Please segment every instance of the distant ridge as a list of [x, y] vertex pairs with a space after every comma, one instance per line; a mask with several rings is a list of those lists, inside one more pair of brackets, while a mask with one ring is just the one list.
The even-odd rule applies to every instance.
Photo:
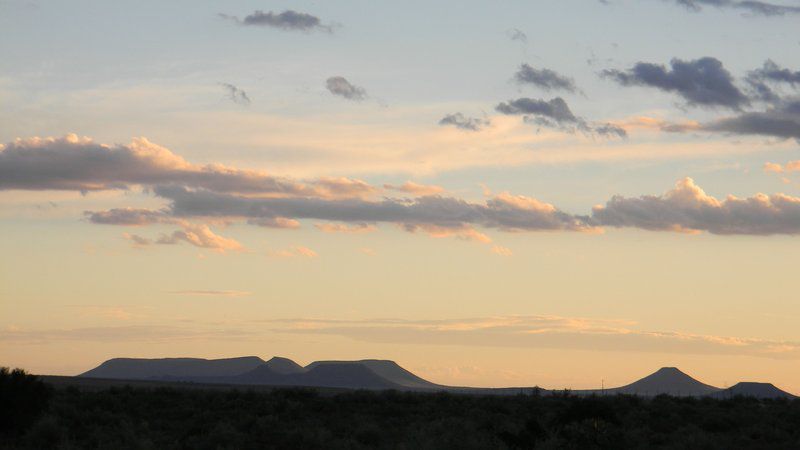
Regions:
[[[355, 389], [422, 391], [434, 392], [439, 391], [493, 395], [513, 395], [532, 392], [544, 394], [550, 391], [536, 387], [492, 388], [477, 388], [440, 385], [423, 379], [390, 360], [370, 359], [354, 361], [315, 361], [304, 367], [285, 357], [274, 357], [267, 361], [254, 356], [211, 360], [195, 358], [172, 358], [154, 359], [114, 358], [78, 376], [85, 378], [97, 378], [119, 380], [143, 380], [205, 384], [276, 386], [292, 386]], [[700, 382], [675, 367], [664, 367], [633, 383], [616, 388], [569, 391], [575, 395], [632, 395], [650, 397], [664, 394], [674, 396], [728, 398], [739, 396], [762, 398], [797, 398], [769, 383], [743, 382], [725, 390]]]
[[222, 359], [180, 358], [145, 359], [135, 358], [116, 358], [106, 361], [99, 366], [80, 375], [80, 377], [115, 379], [162, 379], [172, 377], [176, 378], [193, 376], [198, 377], [220, 377], [236, 375], [251, 370], [266, 363], [260, 358], [253, 356]]
[[772, 383], [750, 382], [740, 382], [735, 385], [714, 394], [713, 397], [718, 398], [731, 398], [739, 396], [748, 397], [752, 397], [762, 399], [774, 399], [781, 398], [792, 399], [797, 397], [776, 387]]

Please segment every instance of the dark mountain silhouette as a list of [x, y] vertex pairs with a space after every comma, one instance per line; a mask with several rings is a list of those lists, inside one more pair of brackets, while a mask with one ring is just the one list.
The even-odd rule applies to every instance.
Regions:
[[[252, 370], [234, 376], [216, 377], [199, 377], [195, 376], [181, 377], [171, 377], [163, 379], [170, 381], [185, 381], [199, 383], [214, 383], [254, 385], [290, 386], [324, 387], [356, 389], [409, 389], [405, 386], [394, 382], [376, 373], [365, 365], [358, 362], [323, 362], [311, 364], [305, 368], [295, 364], [290, 360], [284, 360], [277, 364], [265, 363]], [[437, 386], [431, 383], [427, 383], [431, 386]], [[420, 379], [424, 384], [425, 380]]]
[[80, 375], [82, 377], [114, 379], [156, 379], [190, 377], [221, 377], [237, 375], [254, 369], [266, 363], [260, 357], [251, 356], [225, 359], [175, 358], [151, 359], [127, 358], [117, 358], [106, 361], [99, 366]]
[[[492, 395], [512, 395], [531, 392], [545, 393], [550, 391], [529, 387], [507, 388], [476, 388], [439, 385], [421, 378], [390, 360], [369, 359], [357, 361], [317, 361], [303, 367], [288, 358], [274, 357], [267, 361], [254, 357], [236, 358], [211, 360], [191, 358], [144, 359], [120, 358], [108, 360], [96, 368], [79, 375], [84, 378], [99, 378], [119, 380], [147, 380], [173, 382], [187, 382], [207, 385], [212, 384], [273, 386], [295, 386], [331, 388], [384, 390], [389, 389], [412, 391], [443, 391]], [[674, 367], [664, 367], [652, 374], [625, 386], [600, 390], [576, 390], [571, 392], [577, 395], [611, 395], [622, 394], [644, 396], [668, 395], [679, 396], [727, 398], [739, 395], [761, 398], [794, 398], [794, 396], [768, 383], [740, 383], [725, 390], [702, 383]]]
[[797, 397], [776, 387], [772, 383], [749, 382], [741, 382], [724, 390], [711, 394], [716, 398], [730, 398], [738, 396], [750, 397], [762, 399], [787, 398], [788, 399], [797, 398]]
[[384, 360], [369, 359], [351, 362], [345, 361], [319, 361], [309, 364], [306, 368], [310, 370], [328, 365], [336, 365], [351, 364], [364, 366], [382, 378], [394, 384], [405, 388], [414, 389], [441, 389], [446, 388], [446, 386], [435, 384], [428, 381], [417, 376], [411, 372], [403, 368], [394, 361]]
[[628, 385], [617, 388], [607, 390], [607, 392], [614, 394], [628, 394], [644, 396], [653, 396], [661, 394], [667, 394], [675, 396], [700, 396], [709, 395], [722, 389], [705, 384], [693, 378], [674, 367], [664, 367], [654, 373]]
[[674, 367], [665, 367], [631, 384], [620, 387], [601, 390], [589, 390], [573, 391], [577, 394], [602, 394], [609, 395], [622, 394], [644, 396], [653, 396], [664, 394], [675, 396], [706, 396], [722, 390], [703, 383], [693, 378]]
[[301, 373], [307, 370], [292, 360], [287, 358], [275, 356], [268, 361], [263, 365], [265, 366], [275, 373], [280, 374], [290, 374]]

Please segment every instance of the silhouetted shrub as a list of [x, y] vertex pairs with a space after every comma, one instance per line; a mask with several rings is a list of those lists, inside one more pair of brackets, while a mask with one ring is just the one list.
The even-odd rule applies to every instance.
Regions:
[[21, 369], [11, 370], [3, 366], [0, 370], [0, 436], [19, 436], [36, 421], [46, 408], [50, 397], [50, 389], [36, 377], [28, 374]]
[[[176, 388], [122, 388], [100, 390], [67, 388], [56, 390], [46, 411], [26, 433], [0, 442], [0, 448], [21, 449], [299, 449], [588, 449], [800, 449], [800, 400], [700, 399], [661, 397], [646, 399], [626, 396], [578, 397], [566, 393], [533, 395], [491, 396], [437, 393], [351, 391], [338, 393], [308, 389], [277, 389], [270, 391], [209, 390]], [[18, 396], [38, 396], [34, 389]]]

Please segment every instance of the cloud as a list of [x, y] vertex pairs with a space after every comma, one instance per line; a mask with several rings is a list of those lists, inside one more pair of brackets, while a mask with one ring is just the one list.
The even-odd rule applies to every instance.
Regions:
[[759, 79], [782, 83], [786, 83], [793, 86], [800, 85], [800, 71], [793, 71], [781, 67], [771, 60], [766, 60], [761, 68], [750, 72], [749, 76]]
[[[541, 231], [597, 232], [603, 227], [634, 227], [651, 230], [706, 231], [717, 234], [800, 234], [800, 199], [782, 194], [760, 194], [742, 199], [730, 196], [721, 201], [708, 196], [690, 179], [681, 180], [675, 188], [662, 196], [614, 197], [603, 206], [595, 207], [590, 215], [571, 214], [535, 198], [503, 192], [495, 194], [488, 193], [485, 202], [475, 202], [441, 194], [441, 188], [408, 182], [400, 186], [384, 186], [415, 196], [411, 198], [376, 197], [381, 190], [362, 181], [345, 178], [321, 178], [307, 184], [271, 177], [262, 173], [214, 165], [199, 167], [143, 139], [128, 146], [103, 146], [86, 139], [69, 136], [62, 139], [38, 139], [18, 140], [0, 148], [0, 189], [68, 189], [77, 190], [120, 189], [134, 183], [145, 186], [147, 192], [167, 201], [159, 210], [125, 207], [83, 213], [91, 223], [126, 226], [177, 225], [180, 229], [154, 240], [135, 234], [126, 238], [136, 245], [185, 243], [222, 252], [244, 248], [239, 242], [215, 234], [206, 224], [244, 221], [252, 225], [279, 228], [297, 228], [304, 219], [323, 221], [358, 229], [365, 224], [393, 224], [411, 232], [423, 232], [433, 236], [450, 236], [482, 242], [491, 241], [479, 228], [494, 229], [508, 232]], [[552, 108], [552, 102], [532, 101], [533, 107], [524, 102], [513, 102], [506, 107], [523, 111]], [[549, 114], [571, 116], [570, 112], [558, 111], [558, 104]], [[704, 126], [687, 124], [682, 127], [698, 129]], [[787, 111], [800, 106], [786, 105]], [[791, 163], [779, 170], [794, 168]]]
[[492, 252], [498, 255], [503, 256], [512, 256], [514, 252], [510, 249], [506, 247], [498, 245], [494, 245], [491, 249]]
[[219, 83], [224, 88], [227, 97], [233, 102], [242, 105], [248, 105], [252, 102], [245, 91], [231, 84], [227, 83]]
[[769, 172], [781, 174], [784, 173], [800, 171], [800, 160], [796, 160], [794, 161], [790, 161], [783, 165], [769, 162], [765, 163], [764, 167], [764, 171]]
[[265, 218], [253, 218], [248, 220], [248, 224], [267, 228], [286, 229], [299, 229], [301, 226], [300, 222], [296, 220], [282, 217], [267, 217]]
[[740, 135], [756, 135], [774, 137], [782, 139], [793, 138], [800, 141], [800, 100], [796, 99], [779, 103], [775, 106], [770, 107], [763, 111], [746, 112], [738, 115], [718, 119], [705, 123], [690, 122], [684, 123], [659, 123], [660, 128], [669, 132], [695, 132], [699, 131], [728, 133]]
[[301, 258], [312, 259], [318, 257], [318, 254], [313, 250], [309, 248], [302, 246], [296, 246], [287, 249], [274, 251], [268, 251], [267, 253], [269, 256], [281, 258]]
[[441, 238], [454, 237], [461, 240], [476, 242], [484, 244], [488, 244], [492, 242], [491, 238], [485, 234], [478, 231], [471, 226], [467, 225], [455, 226], [442, 226], [430, 224], [408, 224], [401, 224], [401, 228], [410, 233], [423, 232], [434, 238]]
[[398, 199], [388, 198], [378, 201], [355, 199], [274, 198], [254, 198], [216, 193], [204, 190], [192, 190], [174, 186], [155, 188], [156, 194], [170, 201], [170, 214], [176, 217], [225, 217], [238, 218], [283, 217], [298, 219], [312, 219], [351, 223], [395, 223], [410, 226], [432, 226], [457, 229], [469, 225], [474, 225], [513, 231], [558, 230], [591, 231], [593, 226], [587, 217], [575, 216], [562, 212], [552, 205], [527, 197], [501, 194], [490, 199], [484, 204], [472, 203], [454, 197], [428, 196], [411, 199]]
[[178, 243], [182, 241], [197, 247], [211, 249], [219, 252], [243, 250], [243, 246], [235, 240], [223, 237], [216, 234], [206, 225], [202, 224], [194, 224], [186, 222], [181, 222], [182, 230], [176, 230], [172, 234], [162, 236], [155, 243], [169, 245]]
[[175, 291], [168, 291], [169, 294], [189, 296], [208, 296], [231, 297], [236, 297], [249, 296], [253, 293], [247, 291], [229, 290], [177, 290]]
[[609, 123], [605, 123], [594, 126], [593, 131], [597, 134], [602, 136], [613, 137], [626, 138], [628, 134], [626, 130], [622, 127], [614, 124]]
[[377, 190], [362, 181], [346, 178], [326, 178], [304, 182], [273, 176], [260, 171], [236, 169], [219, 164], [198, 165], [192, 164], [165, 148], [150, 142], [145, 138], [135, 138], [130, 144], [109, 146], [97, 143], [88, 138], [69, 134], [62, 138], [40, 138], [18, 139], [0, 147], [0, 190], [65, 190], [85, 192], [120, 189], [128, 189], [132, 186], [151, 186], [161, 184], [176, 184], [216, 191], [255, 195], [289, 195], [331, 197], [366, 196]]
[[260, 10], [256, 10], [251, 14], [246, 16], [241, 20], [237, 17], [224, 14], [220, 14], [221, 17], [233, 20], [243, 26], [255, 26], [270, 27], [284, 30], [307, 31], [320, 30], [328, 32], [332, 32], [332, 26], [322, 24], [321, 20], [317, 17], [307, 13], [298, 12], [293, 10], [286, 10], [280, 13], [275, 13], [271, 11], [265, 13]]
[[515, 81], [519, 84], [528, 84], [536, 86], [546, 91], [559, 90], [567, 91], [573, 93], [578, 90], [574, 82], [571, 78], [561, 75], [554, 71], [546, 68], [536, 69], [527, 64], [522, 64], [514, 76]]
[[785, 139], [792, 138], [800, 140], [800, 101], [791, 104], [783, 105], [760, 112], [749, 112], [736, 116], [717, 120], [703, 125], [701, 130], [747, 135], [760, 135], [776, 137]]
[[385, 189], [395, 190], [416, 196], [425, 196], [441, 194], [446, 190], [443, 187], [435, 185], [425, 185], [408, 181], [399, 186], [388, 184], [383, 185]]
[[711, 6], [719, 8], [740, 9], [755, 15], [770, 16], [781, 16], [789, 14], [796, 14], [800, 13], [800, 7], [796, 6], [784, 5], [752, 0], [746, 0], [742, 1], [734, 0], [667, 0], [676, 4], [683, 6], [692, 11], [701, 11], [703, 6]]
[[604, 205], [594, 207], [592, 216], [600, 225], [615, 227], [632, 227], [657, 231], [707, 232], [726, 235], [737, 234], [751, 235], [800, 234], [800, 198], [779, 194], [757, 194], [753, 197], [741, 198], [729, 196], [722, 201], [706, 194], [691, 178], [684, 178], [677, 183], [675, 188], [660, 196], [649, 195], [633, 198], [615, 196]]
[[506, 35], [513, 41], [519, 41], [524, 44], [528, 44], [528, 38], [526, 34], [522, 31], [515, 28], [513, 28], [506, 31]]
[[448, 114], [438, 122], [441, 125], [450, 125], [465, 130], [474, 131], [478, 131], [484, 127], [490, 125], [490, 121], [487, 119], [473, 118], [464, 116], [462, 113], [458, 112], [453, 114]]
[[624, 86], [645, 86], [680, 95], [690, 106], [715, 107], [722, 107], [738, 110], [749, 104], [749, 99], [734, 83], [731, 74], [725, 69], [720, 61], [712, 57], [705, 57], [694, 60], [686, 61], [675, 58], [670, 63], [669, 70], [663, 65], [641, 62], [637, 63], [630, 69], [623, 71], [610, 69], [601, 72], [601, 76], [611, 79]]
[[264, 321], [274, 325], [274, 331], [282, 333], [341, 336], [360, 341], [376, 343], [402, 343], [406, 345], [452, 345], [470, 347], [529, 348], [546, 348], [634, 352], [712, 355], [742, 355], [778, 359], [800, 359], [800, 342], [778, 341], [666, 331], [641, 330], [634, 322], [624, 320], [534, 315], [522, 316], [505, 316], [442, 320], [372, 319], [358, 320], [338, 320], [306, 318]]
[[339, 76], [334, 76], [326, 79], [326, 87], [328, 91], [335, 95], [354, 101], [362, 101], [369, 97], [366, 92], [362, 87], [352, 85], [346, 78]]
[[359, 223], [351, 225], [340, 223], [319, 223], [314, 226], [319, 230], [326, 233], [336, 233], [357, 234], [373, 232], [378, 229], [373, 225], [365, 223]]
[[131, 245], [135, 248], [144, 248], [149, 246], [153, 244], [152, 240], [135, 234], [123, 233], [123, 237], [131, 242]]
[[753, 92], [754, 97], [769, 103], [776, 104], [781, 102], [781, 96], [773, 90], [773, 86], [788, 85], [793, 88], [800, 87], [800, 71], [793, 71], [781, 67], [771, 60], [767, 60], [761, 68], [751, 71], [747, 75], [746, 80]]
[[623, 138], [627, 137], [627, 133], [623, 128], [607, 123], [593, 126], [587, 123], [585, 119], [574, 115], [565, 101], [560, 97], [556, 97], [550, 100], [523, 98], [500, 103], [495, 108], [498, 112], [508, 115], [522, 115], [525, 121], [534, 124], [569, 132], [580, 131], [589, 134], [594, 133], [608, 137], [615, 136]]
[[166, 343], [178, 341], [240, 340], [251, 337], [254, 333], [235, 328], [224, 328], [208, 329], [152, 325], [132, 325], [128, 326], [111, 326], [64, 329], [12, 330], [0, 330], [0, 342], [13, 342], [17, 344], [39, 344], [52, 342], [75, 341], [98, 342], [129, 342]]
[[115, 225], [140, 226], [163, 222], [165, 218], [164, 212], [144, 209], [125, 207], [127, 208], [115, 208], [110, 210], [97, 212], [87, 211], [84, 213], [92, 223], [98, 224]]
[[564, 100], [560, 97], [556, 97], [548, 101], [537, 99], [525, 98], [521, 98], [498, 104], [495, 109], [499, 112], [509, 115], [520, 115], [527, 114], [545, 117], [551, 119], [560, 124], [565, 123], [577, 123], [578, 119], [572, 112]]

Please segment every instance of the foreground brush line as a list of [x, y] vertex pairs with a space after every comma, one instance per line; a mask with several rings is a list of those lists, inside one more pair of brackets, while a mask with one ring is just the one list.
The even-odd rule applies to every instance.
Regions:
[[566, 393], [554, 394], [501, 396], [387, 391], [319, 391], [314, 389], [280, 388], [265, 390], [127, 386], [88, 390], [74, 386], [54, 388], [27, 374], [10, 383], [11, 374], [6, 371], [0, 376], [5, 412], [45, 398], [39, 409], [11, 427], [3, 424], [0, 447], [7, 449], [256, 449], [268, 448], [351, 449], [393, 448], [535, 449], [651, 449], [800, 449], [800, 400], [743, 398], [721, 399], [660, 396], [649, 399], [631, 396], [573, 396]]

